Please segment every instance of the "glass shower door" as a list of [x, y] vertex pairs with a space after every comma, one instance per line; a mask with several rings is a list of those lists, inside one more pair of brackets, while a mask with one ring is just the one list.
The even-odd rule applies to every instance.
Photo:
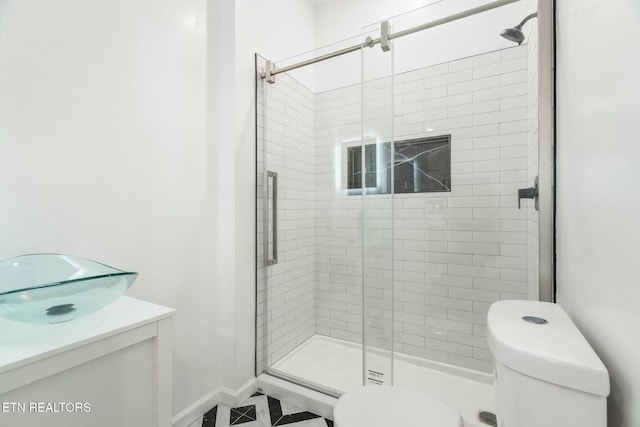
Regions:
[[[316, 63], [311, 86], [290, 72], [278, 74], [272, 84], [258, 78], [257, 103], [257, 279], [258, 283], [257, 372], [266, 372], [336, 395], [365, 384], [392, 384], [413, 388], [458, 405], [459, 390], [477, 387], [475, 395], [488, 397], [492, 363], [485, 336], [487, 307], [503, 299], [538, 299], [539, 216], [533, 200], [518, 199], [519, 190], [534, 187], [538, 169], [537, 32], [531, 28], [521, 46], [500, 39], [500, 30], [532, 12], [524, 1], [515, 3], [394, 39], [385, 50], [381, 45], [384, 23], [365, 28], [361, 36], [345, 44], [356, 46], [368, 36], [377, 41], [371, 47], [366, 41], [359, 51]], [[390, 20], [392, 34], [463, 11], [461, 3], [446, 0]], [[314, 56], [344, 48], [337, 45]], [[258, 73], [264, 70], [264, 59], [258, 60]]]
[[262, 373], [315, 334], [315, 222], [314, 189], [315, 184], [314, 145], [314, 93], [306, 86], [287, 74], [279, 74], [274, 85], [258, 77], [265, 67], [266, 59], [256, 56], [256, 116], [257, 121], [256, 132], [256, 213], [257, 343], [256, 371]]

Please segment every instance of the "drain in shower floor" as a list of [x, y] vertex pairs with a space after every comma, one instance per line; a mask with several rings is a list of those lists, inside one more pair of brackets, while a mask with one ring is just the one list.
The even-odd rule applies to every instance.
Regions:
[[491, 412], [485, 411], [479, 411], [478, 416], [479, 420], [483, 423], [493, 427], [497, 427], [497, 419], [495, 414]]

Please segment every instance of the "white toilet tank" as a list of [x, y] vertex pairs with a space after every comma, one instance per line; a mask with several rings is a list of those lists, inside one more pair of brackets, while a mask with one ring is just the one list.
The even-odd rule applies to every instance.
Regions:
[[487, 324], [488, 343], [495, 360], [495, 380], [498, 427], [607, 427], [606, 400], [610, 390], [608, 371], [570, 318], [558, 304], [533, 301], [514, 301], [498, 301], [489, 308]]

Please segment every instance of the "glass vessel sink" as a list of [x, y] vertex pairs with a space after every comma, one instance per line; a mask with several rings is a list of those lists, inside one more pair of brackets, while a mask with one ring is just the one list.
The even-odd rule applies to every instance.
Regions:
[[30, 254], [7, 259], [0, 261], [0, 316], [15, 321], [34, 323], [58, 323], [73, 319], [96, 311], [112, 303], [130, 287], [137, 277], [137, 273], [123, 271], [91, 260], [73, 256], [58, 254]]

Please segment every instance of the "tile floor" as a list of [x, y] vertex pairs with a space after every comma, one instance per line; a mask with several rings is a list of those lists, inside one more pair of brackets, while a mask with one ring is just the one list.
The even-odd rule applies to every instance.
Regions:
[[272, 427], [276, 426], [299, 427], [333, 427], [333, 421], [323, 418], [318, 415], [305, 411], [274, 398], [257, 392], [239, 406], [235, 408], [229, 408], [222, 404], [215, 406], [203, 416], [201, 427], [228, 427], [232, 426], [253, 427]]

